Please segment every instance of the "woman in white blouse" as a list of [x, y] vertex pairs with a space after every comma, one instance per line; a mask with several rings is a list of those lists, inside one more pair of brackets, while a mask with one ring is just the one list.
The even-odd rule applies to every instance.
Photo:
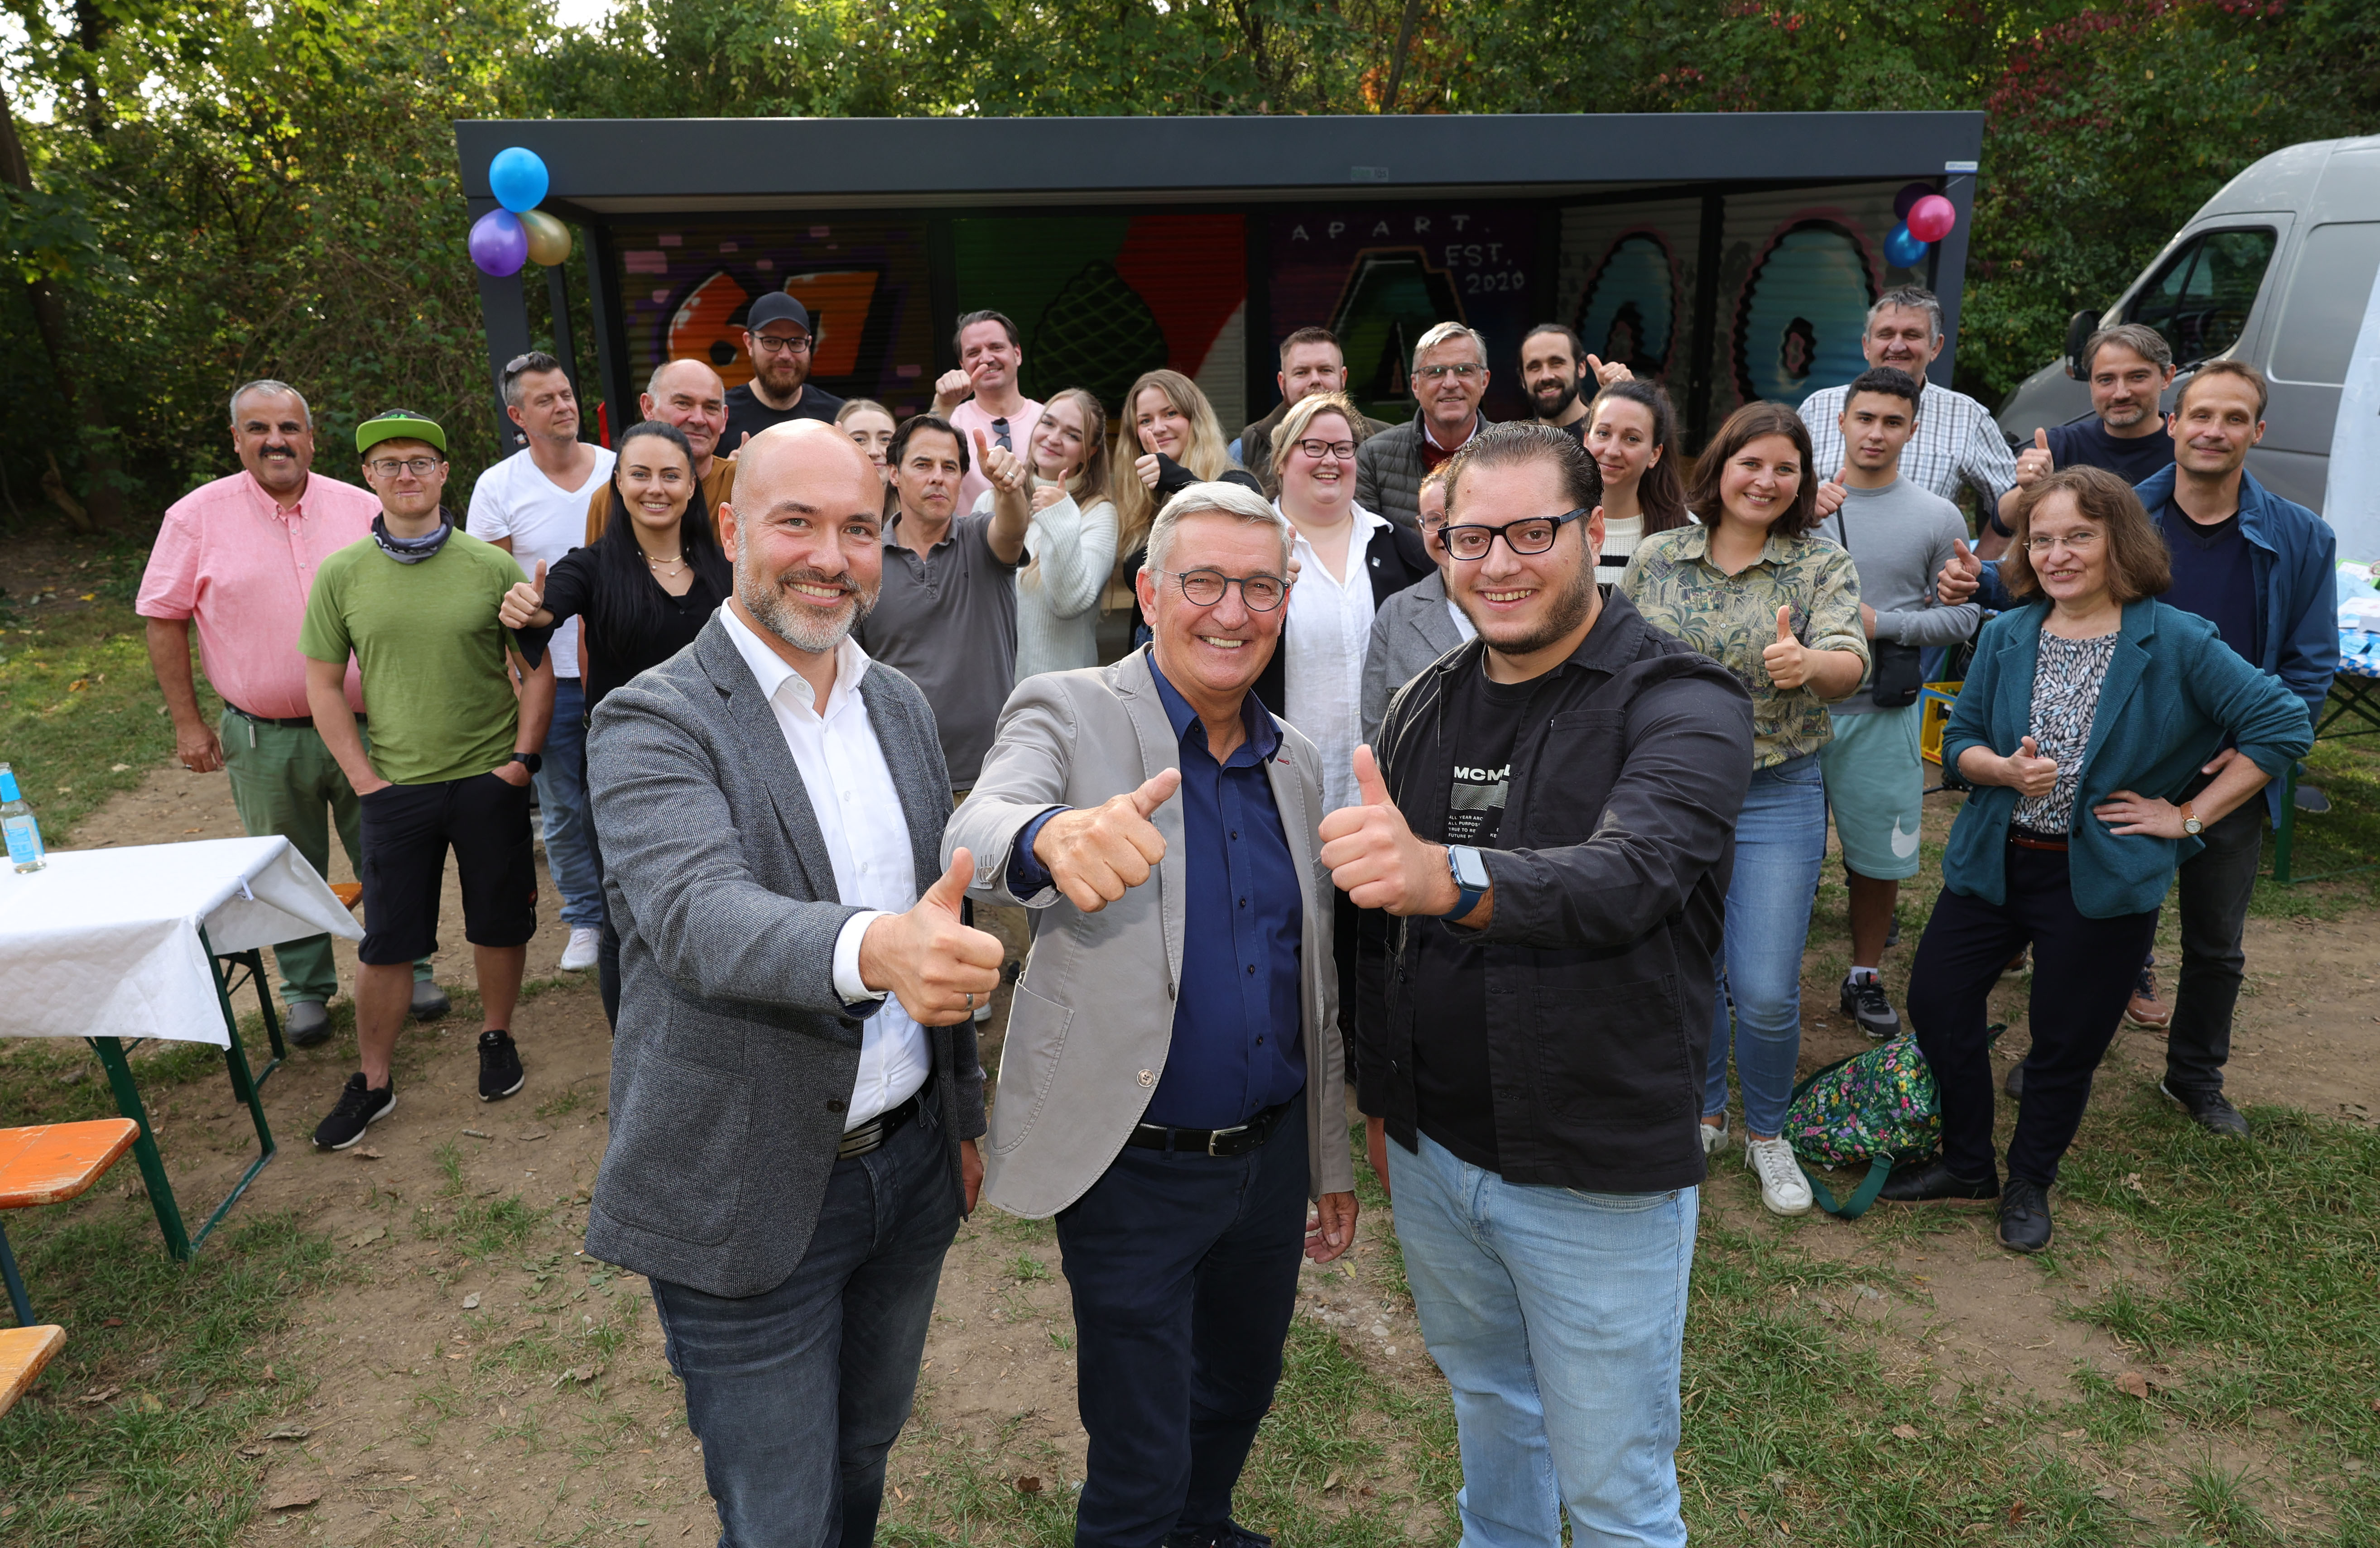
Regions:
[[[1017, 576], [1017, 680], [1046, 671], [1097, 666], [1100, 594], [1115, 563], [1118, 528], [1116, 507], [1111, 497], [1103, 408], [1087, 390], [1069, 387], [1048, 399], [1026, 448], [1033, 474], [1030, 500], [1033, 513], [1026, 539], [1027, 562]], [[992, 495], [989, 490], [978, 500], [977, 511], [989, 510]]]
[[1644, 537], [1686, 525], [1694, 519], [1687, 510], [1675, 414], [1666, 392], [1652, 382], [1623, 379], [1602, 388], [1591, 404], [1584, 445], [1597, 463], [1602, 481], [1605, 536], [1600, 561], [1603, 580], [1616, 580]]

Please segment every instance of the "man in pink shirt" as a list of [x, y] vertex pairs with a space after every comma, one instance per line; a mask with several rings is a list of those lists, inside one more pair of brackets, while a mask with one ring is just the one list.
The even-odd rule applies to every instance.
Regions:
[[[1020, 384], [1022, 352], [1014, 323], [999, 311], [980, 310], [962, 315], [955, 329], [954, 346], [961, 364], [937, 380], [934, 414], [948, 420], [965, 444], [971, 447], [978, 431], [987, 444], [998, 444], [1024, 458], [1044, 405], [1023, 395]], [[960, 485], [955, 516], [968, 515], [991, 487], [981, 469], [971, 463]]]
[[[227, 768], [236, 804], [247, 833], [285, 835], [316, 871], [328, 875], [330, 819], [358, 875], [362, 865], [358, 797], [312, 724], [298, 635], [316, 570], [335, 550], [369, 537], [381, 502], [368, 490], [311, 473], [315, 434], [303, 396], [285, 383], [263, 379], [242, 385], [230, 399], [232, 439], [243, 470], [200, 486], [166, 511], [135, 605], [146, 622], [148, 652], [176, 730], [179, 762], [194, 773]], [[330, 936], [321, 935], [276, 947], [291, 1042], [311, 1047], [331, 1035], [326, 1003], [338, 986]], [[219, 728], [207, 723], [199, 707], [188, 646], [194, 621], [206, 677], [226, 706]], [[451, 1008], [424, 958], [415, 964], [412, 1014], [431, 1021]], [[347, 700], [365, 724], [358, 676], [351, 664], [346, 681]]]

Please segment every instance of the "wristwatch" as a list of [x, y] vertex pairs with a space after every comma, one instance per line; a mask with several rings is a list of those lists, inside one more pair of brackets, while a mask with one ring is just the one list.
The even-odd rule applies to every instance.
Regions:
[[2204, 824], [2194, 814], [2192, 804], [2186, 801], [2179, 807], [2186, 835], [2197, 836], [2203, 832]]
[[1448, 862], [1451, 875], [1458, 889], [1458, 900], [1455, 905], [1439, 917], [1453, 920], [1464, 918], [1477, 907], [1482, 897], [1490, 889], [1492, 883], [1479, 851], [1473, 846], [1449, 846]]
[[523, 753], [516, 752], [508, 761], [524, 765], [528, 773], [534, 777], [541, 770], [541, 755], [534, 753]]

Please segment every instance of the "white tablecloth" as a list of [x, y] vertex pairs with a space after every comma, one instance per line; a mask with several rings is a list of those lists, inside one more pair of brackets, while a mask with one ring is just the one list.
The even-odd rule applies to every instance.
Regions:
[[216, 951], [244, 950], [324, 933], [358, 939], [362, 933], [354, 917], [284, 837], [275, 836], [49, 853], [47, 868], [23, 876], [0, 864], [0, 1035], [153, 1037], [227, 1046], [227, 1034], [200, 927]]

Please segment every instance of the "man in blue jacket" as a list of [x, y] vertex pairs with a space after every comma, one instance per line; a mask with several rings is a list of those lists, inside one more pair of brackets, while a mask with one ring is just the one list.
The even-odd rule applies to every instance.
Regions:
[[[2243, 362], [2216, 359], [2200, 367], [2180, 393], [2170, 426], [2176, 462], [2138, 485], [2135, 492], [2165, 537], [2173, 560], [2174, 585], [2163, 600], [2210, 620], [2234, 652], [2283, 682], [2304, 700], [2315, 724], [2339, 663], [2335, 608], [2336, 537], [2321, 516], [2265, 489], [2244, 468], [2247, 451], [2263, 438], [2268, 390], [2261, 371]], [[2234, 1009], [2244, 974], [2243, 925], [2260, 858], [2263, 816], [2252, 801], [2204, 829], [2202, 851], [2179, 869], [2182, 960], [2170, 1030], [2164, 1093], [2212, 1133], [2246, 1137], [2250, 1126], [2221, 1092]], [[1978, 566], [1962, 556], [1945, 567], [1937, 583], [1947, 602], [1978, 583], [1985, 606], [2008, 606], [1993, 564]], [[2238, 752], [2229, 746], [2217, 753], [2185, 796], [2204, 786]], [[2264, 808], [2277, 822], [2288, 794], [2285, 780], [2269, 785]]]

